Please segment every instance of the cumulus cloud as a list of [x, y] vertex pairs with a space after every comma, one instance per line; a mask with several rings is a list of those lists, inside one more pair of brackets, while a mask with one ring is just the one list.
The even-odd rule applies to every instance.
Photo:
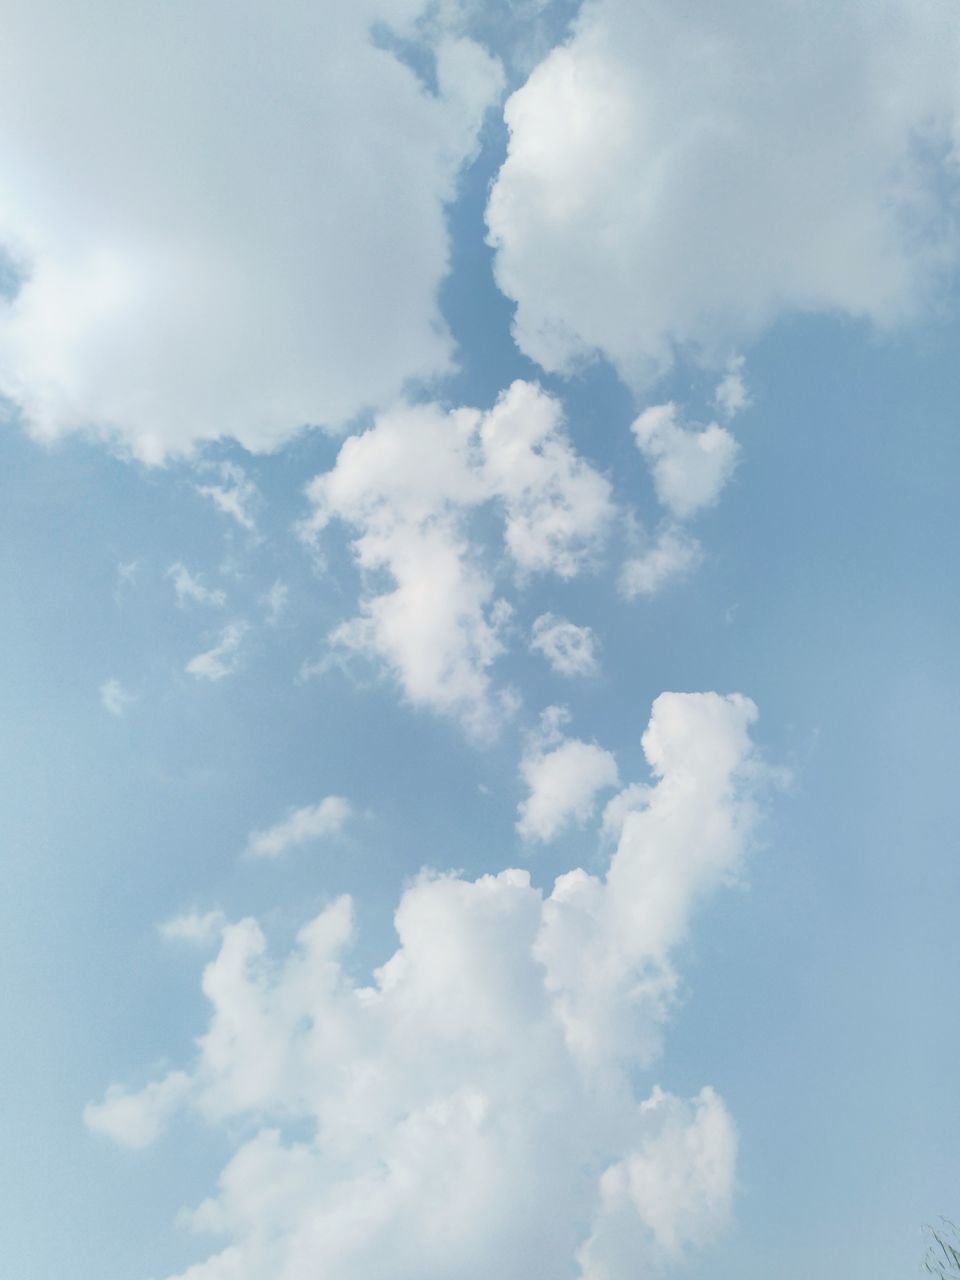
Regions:
[[168, 570], [166, 575], [172, 579], [178, 606], [183, 607], [189, 603], [221, 607], [227, 602], [223, 589], [209, 589], [180, 562], [175, 562]]
[[620, 592], [629, 600], [641, 595], [652, 596], [669, 582], [685, 576], [693, 571], [701, 562], [702, 552], [699, 541], [679, 526], [669, 525], [661, 529], [653, 543], [640, 555], [627, 560], [622, 567], [619, 579]]
[[676, 519], [685, 519], [715, 502], [736, 466], [738, 446], [730, 432], [714, 422], [701, 429], [686, 427], [679, 422], [677, 406], [670, 402], [648, 408], [635, 419], [632, 428], [638, 447], [649, 463], [658, 499]]
[[737, 1148], [736, 1131], [726, 1107], [713, 1089], [706, 1088], [692, 1101], [674, 1098], [657, 1088], [641, 1106], [655, 1122], [641, 1148], [605, 1171], [600, 1184], [600, 1208], [590, 1237], [579, 1254], [583, 1280], [613, 1280], [617, 1277], [636, 1275], [637, 1261], [652, 1256], [662, 1262], [677, 1262], [690, 1245], [705, 1245], [729, 1218], [734, 1185]]
[[313, 508], [304, 536], [315, 540], [334, 518], [350, 525], [355, 533], [352, 551], [370, 582], [386, 574], [392, 589], [367, 591], [358, 615], [337, 626], [329, 638], [333, 645], [380, 660], [396, 676], [410, 702], [457, 716], [478, 737], [490, 736], [512, 705], [508, 695], [492, 688], [490, 668], [503, 651], [510, 606], [495, 596], [493, 574], [468, 536], [465, 517], [487, 503], [503, 523], [504, 549], [519, 575], [549, 572], [568, 579], [590, 566], [613, 515], [609, 482], [575, 452], [564, 430], [560, 403], [535, 385], [518, 381], [503, 393], [489, 413], [463, 408], [448, 412], [430, 403], [380, 415], [372, 428], [344, 442], [334, 468], [314, 479], [308, 491]]
[[509, 151], [490, 195], [487, 216], [498, 284], [517, 305], [514, 334], [523, 351], [547, 369], [561, 372], [602, 351], [632, 386], [642, 388], [670, 368], [677, 350], [716, 366], [784, 312], [842, 312], [887, 326], [916, 314], [957, 254], [957, 239], [947, 202], [956, 171], [960, 34], [952, 0], [892, 0], [866, 5], [750, 0], [719, 12], [708, 0], [592, 0], [582, 6], [570, 39], [550, 52], [506, 103]]
[[578, 625], [550, 613], [541, 615], [534, 621], [531, 633], [530, 647], [532, 651], [541, 653], [556, 673], [565, 676], [588, 675], [595, 674], [598, 668], [598, 640], [591, 627]]
[[194, 656], [187, 664], [185, 669], [187, 673], [199, 678], [218, 681], [234, 673], [237, 669], [240, 658], [240, 647], [249, 627], [243, 622], [232, 622], [224, 628], [218, 641], [213, 647]]
[[329, 836], [339, 834], [353, 811], [349, 802], [343, 797], [332, 795], [316, 804], [304, 806], [292, 811], [282, 820], [270, 828], [252, 833], [247, 843], [246, 852], [249, 857], [275, 859], [291, 848]]
[[533, 734], [521, 762], [520, 772], [529, 794], [519, 805], [517, 831], [526, 839], [546, 843], [556, 838], [571, 822], [586, 823], [594, 813], [598, 792], [618, 785], [619, 777], [615, 756], [595, 744], [564, 737], [563, 726], [569, 719], [569, 713], [565, 708], [554, 706], [543, 711], [537, 732]]
[[474, 153], [482, 117], [502, 89], [501, 67], [473, 41], [440, 33], [423, 57], [436, 65], [431, 88], [373, 30], [390, 28], [400, 41], [416, 39], [415, 22], [431, 7], [423, 0], [332, 0], [320, 6], [289, 0], [267, 6], [174, 0], [152, 9], [100, 0], [80, 8], [66, 0], [11, 0], [0, 57], [0, 240], [25, 267], [12, 296], [0, 297], [0, 392], [18, 406], [31, 432], [47, 440], [78, 429], [109, 435], [148, 463], [204, 440], [229, 435], [253, 450], [273, 448], [305, 424], [341, 425], [366, 407], [393, 401], [410, 379], [429, 378], [450, 368], [453, 348], [436, 300], [450, 258], [444, 215], [463, 165]]
[[241, 1137], [212, 1195], [187, 1216], [195, 1231], [213, 1236], [210, 1257], [181, 1274], [180, 1280], [309, 1280], [326, 1273], [344, 1280], [390, 1277], [525, 1280], [535, 1259], [537, 1274], [595, 1280], [630, 1280], [708, 1238], [727, 1216], [734, 1183], [735, 1130], [724, 1105], [709, 1088], [688, 1102], [655, 1088], [645, 1099], [634, 1088], [656, 1054], [675, 982], [670, 958], [702, 896], [736, 874], [751, 840], [757, 773], [748, 732], [754, 705], [739, 696], [664, 694], [656, 701], [642, 742], [652, 775], [621, 809], [618, 845], [603, 876], [572, 870], [544, 894], [518, 869], [472, 880], [426, 872], [404, 891], [396, 913], [397, 951], [361, 986], [343, 960], [356, 934], [351, 901], [337, 898], [302, 929], [290, 955], [274, 959], [255, 919], [229, 925], [202, 982], [212, 1015], [189, 1068], [133, 1094], [116, 1086], [85, 1114], [90, 1126], [136, 1146], [155, 1136], [179, 1105]]
[[110, 714], [118, 718], [122, 718], [128, 709], [136, 700], [136, 696], [126, 690], [119, 680], [115, 678], [110, 678], [101, 683], [99, 691], [102, 705]]
[[612, 515], [611, 487], [607, 480], [577, 455], [563, 432], [560, 402], [529, 383], [515, 382], [480, 425], [483, 477], [487, 493], [500, 499], [504, 510], [506, 546], [519, 570], [526, 572], [550, 572], [569, 579], [581, 572], [602, 541]]

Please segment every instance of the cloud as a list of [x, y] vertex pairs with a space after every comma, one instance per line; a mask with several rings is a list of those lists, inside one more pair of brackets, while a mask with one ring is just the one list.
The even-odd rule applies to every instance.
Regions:
[[167, 940], [201, 946], [209, 945], [219, 939], [226, 923], [225, 915], [219, 909], [203, 913], [192, 911], [175, 916], [161, 923], [158, 927], [161, 936]]
[[104, 434], [149, 463], [189, 449], [198, 441], [230, 436], [254, 451], [274, 448], [308, 423], [338, 427], [367, 407], [392, 402], [411, 379], [429, 379], [451, 368], [453, 348], [436, 299], [450, 259], [445, 214], [464, 164], [473, 156], [483, 115], [502, 90], [502, 69], [475, 42], [439, 33], [422, 58], [435, 68], [435, 92], [371, 30], [391, 28], [401, 44], [417, 40], [416, 22], [430, 7], [419, 0], [332, 0], [319, 7], [295, 1], [238, 7], [216, 0], [202, 8], [177, 0], [150, 11], [96, 0], [82, 12], [66, 0], [11, 0], [0, 59], [0, 169], [4, 193], [0, 240], [26, 265], [14, 297], [0, 299], [0, 392], [16, 404], [33, 435], [49, 440], [78, 429]]
[[136, 696], [127, 691], [117, 679], [109, 678], [102, 683], [99, 690], [102, 706], [112, 715], [119, 718], [124, 716], [128, 708], [136, 702]]
[[676, 405], [672, 402], [648, 408], [635, 419], [632, 428], [638, 447], [650, 466], [658, 499], [676, 519], [685, 519], [716, 502], [720, 492], [731, 476], [737, 461], [738, 447], [734, 437], [724, 428], [713, 422], [700, 430], [684, 427], [679, 423]]
[[513, 705], [508, 691], [493, 689], [489, 668], [504, 651], [504, 633], [511, 611], [506, 601], [495, 597], [493, 577], [480, 546], [469, 541], [466, 516], [486, 504], [503, 523], [504, 549], [521, 579], [532, 573], [551, 573], [567, 579], [591, 567], [614, 512], [608, 481], [576, 454], [565, 433], [560, 403], [535, 385], [518, 381], [502, 394], [489, 412], [463, 408], [448, 412], [431, 403], [380, 414], [372, 428], [343, 442], [334, 468], [314, 479], [307, 492], [314, 508], [303, 535], [314, 542], [332, 520], [343, 521], [354, 529], [353, 556], [369, 582], [387, 576], [392, 589], [366, 591], [358, 615], [333, 629], [331, 644], [379, 660], [393, 673], [410, 702], [456, 716], [478, 739], [492, 736]]
[[245, 622], [232, 622], [223, 629], [219, 641], [212, 648], [193, 657], [187, 664], [185, 670], [194, 677], [217, 681], [234, 673], [237, 669], [239, 661], [239, 648], [249, 628]]
[[568, 372], [597, 353], [606, 354], [629, 384], [640, 390], [670, 369], [678, 350], [716, 368], [781, 315], [797, 312], [843, 313], [887, 327], [917, 315], [958, 255], [950, 202], [956, 177], [958, 29], [952, 0], [895, 0], [873, 5], [750, 0], [724, 11], [722, 23], [708, 0], [594, 0], [582, 6], [570, 39], [550, 52], [506, 103], [509, 151], [490, 194], [487, 218], [499, 287], [517, 303], [514, 332], [521, 349], [548, 370]]
[[715, 1091], [707, 1087], [690, 1102], [670, 1096], [657, 1088], [641, 1106], [655, 1122], [642, 1146], [625, 1159], [607, 1169], [601, 1180], [601, 1206], [590, 1237], [579, 1254], [583, 1280], [611, 1280], [616, 1277], [636, 1275], [636, 1263], [645, 1257], [664, 1262], [678, 1262], [690, 1246], [704, 1246], [729, 1220], [735, 1179], [737, 1136], [731, 1117]]
[[654, 543], [641, 555], [626, 561], [622, 567], [619, 579], [620, 592], [629, 600], [641, 595], [653, 595], [670, 581], [686, 576], [698, 566], [702, 558], [702, 551], [698, 540], [678, 526], [668, 525], [661, 529]]
[[251, 857], [273, 859], [279, 857], [289, 849], [327, 836], [339, 834], [353, 811], [349, 802], [341, 796], [330, 795], [317, 804], [304, 806], [293, 811], [284, 819], [268, 829], [251, 833], [245, 853]]
[[516, 381], [484, 418], [480, 430], [484, 482], [489, 494], [500, 499], [504, 510], [506, 548], [522, 572], [550, 572], [569, 579], [581, 572], [601, 545], [613, 513], [610, 482], [576, 454], [562, 430], [562, 413], [559, 401], [529, 383]]
[[[714, 504], [734, 471], [740, 448], [730, 432], [715, 422], [701, 428], [682, 425], [675, 402], [648, 407], [633, 421], [632, 428], [638, 448], [647, 460], [658, 499], [672, 517], [661, 526], [655, 540], [641, 554], [628, 560], [622, 567], [618, 583], [621, 594], [628, 599], [653, 595], [669, 582], [689, 575], [703, 560], [699, 541], [678, 524]], [[742, 376], [743, 361], [739, 358], [730, 361], [727, 372], [717, 387], [715, 397], [727, 418], [750, 402]]]
[[287, 608], [289, 597], [289, 586], [279, 578], [262, 597], [260, 602], [265, 606], [267, 624], [276, 627]]
[[541, 653], [555, 672], [563, 676], [592, 675], [598, 670], [598, 639], [589, 626], [580, 626], [547, 612], [533, 622], [530, 645], [532, 651]]
[[120, 561], [117, 566], [116, 583], [114, 590], [114, 600], [118, 607], [122, 605], [127, 592], [135, 587], [140, 566], [137, 560], [126, 562]]
[[582, 826], [593, 816], [598, 792], [619, 784], [617, 764], [613, 755], [596, 744], [564, 737], [562, 727], [570, 717], [566, 708], [551, 706], [543, 712], [538, 730], [532, 737], [521, 762], [520, 771], [529, 793], [519, 807], [517, 829], [523, 838], [544, 843], [552, 841], [574, 820]]
[[108, 1137], [121, 1145], [136, 1149], [145, 1148], [154, 1142], [190, 1091], [191, 1084], [189, 1076], [182, 1072], [172, 1072], [158, 1082], [150, 1083], [137, 1093], [131, 1093], [116, 1085], [109, 1089], [103, 1102], [86, 1106], [83, 1114], [84, 1122], [91, 1131]]
[[255, 511], [259, 498], [257, 487], [240, 466], [230, 462], [223, 462], [216, 467], [222, 483], [200, 485], [196, 487], [199, 494], [209, 499], [220, 512], [236, 521], [241, 527], [250, 532], [256, 529]]
[[657, 1089], [634, 1092], [657, 1052], [676, 981], [670, 961], [702, 896], [736, 875], [752, 839], [758, 772], [748, 735], [754, 705], [739, 695], [664, 694], [656, 701], [642, 742], [652, 775], [621, 813], [618, 845], [603, 876], [572, 870], [544, 894], [518, 869], [472, 879], [426, 872], [404, 890], [395, 917], [399, 947], [364, 986], [344, 959], [355, 938], [352, 903], [339, 897], [303, 928], [290, 954], [274, 958], [255, 919], [229, 924], [202, 981], [212, 1011], [191, 1066], [135, 1094], [113, 1086], [103, 1103], [86, 1109], [88, 1125], [139, 1144], [156, 1134], [178, 1105], [224, 1127], [237, 1145], [212, 1194], [186, 1217], [196, 1232], [211, 1235], [211, 1257], [182, 1273], [180, 1280], [309, 1280], [324, 1273], [346, 1280], [390, 1276], [526, 1280], [534, 1258], [538, 1275], [579, 1275], [581, 1280], [630, 1280], [708, 1239], [726, 1218], [734, 1185], [735, 1130], [723, 1104], [709, 1088], [688, 1102]]
[[728, 361], [726, 369], [715, 390], [714, 403], [724, 418], [728, 420], [751, 404], [751, 399], [743, 373], [745, 362], [744, 356], [737, 356]]
[[167, 576], [172, 578], [178, 606], [183, 607], [188, 603], [223, 607], [227, 601], [223, 589], [207, 589], [181, 562], [176, 562], [167, 570]]

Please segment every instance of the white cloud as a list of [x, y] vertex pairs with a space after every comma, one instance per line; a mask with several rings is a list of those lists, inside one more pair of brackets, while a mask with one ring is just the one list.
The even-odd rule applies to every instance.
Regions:
[[206, 946], [220, 939], [226, 921], [223, 911], [213, 910], [205, 913], [194, 911], [187, 912], [168, 919], [158, 926], [158, 930], [164, 939], [175, 942], [183, 942], [198, 946]]
[[400, 528], [386, 539], [365, 534], [354, 544], [360, 563], [369, 570], [386, 569], [396, 582], [394, 590], [362, 599], [360, 615], [337, 626], [329, 635], [331, 644], [384, 662], [398, 679], [407, 698], [416, 705], [459, 717], [469, 733], [481, 740], [493, 736], [513, 705], [492, 689], [489, 668], [504, 649], [502, 631], [509, 614], [504, 601], [493, 599], [493, 584], [488, 574], [477, 564], [468, 544], [450, 527], [441, 524], [427, 530]]
[[223, 607], [227, 601], [223, 589], [209, 589], [181, 563], [177, 562], [168, 569], [167, 576], [172, 578], [178, 606], [183, 607], [188, 603]]
[[656, 1052], [674, 981], [669, 960], [701, 895], [736, 873], [750, 840], [755, 775], [748, 735], [753, 705], [739, 696], [665, 694], [657, 699], [643, 743], [654, 778], [623, 816], [619, 843], [604, 877], [573, 870], [545, 896], [519, 869], [470, 881], [455, 875], [424, 874], [404, 891], [395, 916], [399, 948], [363, 987], [342, 961], [356, 934], [350, 900], [338, 898], [302, 929], [290, 955], [274, 960], [259, 925], [251, 918], [229, 926], [202, 982], [212, 1012], [191, 1067], [135, 1094], [115, 1087], [85, 1114], [89, 1125], [129, 1143], [149, 1140], [179, 1104], [226, 1128], [239, 1144], [214, 1193], [188, 1217], [193, 1228], [216, 1237], [213, 1256], [182, 1274], [181, 1280], [311, 1280], [319, 1274], [350, 1280], [391, 1277], [527, 1280], [533, 1258], [540, 1276], [575, 1275], [579, 1252], [581, 1280], [629, 1280], [721, 1226], [733, 1189], [735, 1137], [728, 1114], [710, 1089], [688, 1103], [655, 1089], [645, 1102], [634, 1086]]
[[194, 656], [187, 664], [185, 670], [195, 677], [217, 681], [234, 673], [238, 666], [240, 645], [249, 628], [244, 622], [232, 622], [223, 629], [219, 641], [210, 649]]
[[609, 482], [576, 454], [562, 430], [561, 403], [531, 383], [515, 382], [485, 417], [480, 428], [484, 481], [488, 492], [502, 500], [505, 517], [505, 538], [508, 550], [519, 569], [525, 572], [551, 572], [568, 579], [581, 572], [602, 542], [613, 512]]
[[743, 372], [745, 361], [744, 356], [737, 356], [728, 361], [725, 373], [718, 383], [714, 395], [714, 403], [727, 421], [752, 403]]
[[460, 527], [460, 508], [476, 503], [482, 496], [481, 481], [469, 459], [478, 414], [467, 409], [448, 415], [436, 406], [427, 405], [382, 415], [371, 430], [344, 441], [334, 469], [315, 478], [308, 491], [314, 508], [308, 531], [314, 538], [334, 517], [350, 524], [357, 533], [352, 546], [358, 564], [367, 575], [388, 574], [394, 589], [364, 594], [358, 616], [338, 626], [329, 637], [333, 644], [380, 660], [394, 673], [410, 702], [457, 715], [478, 735], [493, 733], [500, 715], [490, 687], [489, 667], [502, 651], [502, 614], [497, 610], [491, 578], [472, 552]]
[[83, 1115], [84, 1121], [90, 1130], [108, 1137], [119, 1144], [136, 1149], [145, 1148], [154, 1142], [190, 1091], [191, 1083], [189, 1076], [182, 1072], [172, 1072], [159, 1081], [150, 1083], [137, 1093], [130, 1092], [118, 1086], [112, 1086], [101, 1103], [86, 1105]]
[[549, 613], [538, 616], [533, 624], [530, 645], [531, 650], [542, 654], [556, 673], [565, 676], [588, 675], [595, 674], [598, 669], [598, 643], [596, 635], [590, 627], [578, 625]]
[[486, 503], [503, 517], [505, 546], [519, 574], [550, 571], [566, 579], [589, 567], [614, 512], [608, 482], [575, 453], [564, 432], [560, 404], [535, 385], [516, 381], [486, 414], [470, 408], [447, 412], [430, 403], [381, 415], [371, 429], [344, 442], [333, 469], [315, 478], [308, 491], [314, 509], [304, 534], [314, 540], [333, 518], [347, 522], [357, 532], [352, 546], [357, 563], [371, 580], [386, 573], [393, 589], [364, 594], [359, 614], [331, 632], [331, 643], [384, 662], [413, 703], [458, 716], [476, 737], [490, 736], [513, 705], [508, 695], [491, 687], [490, 667], [504, 650], [503, 634], [511, 609], [494, 595], [493, 576], [467, 535], [465, 516]]
[[0, 170], [4, 193], [0, 238], [28, 265], [16, 297], [0, 301], [0, 392], [18, 404], [32, 433], [47, 440], [78, 429], [110, 435], [145, 461], [156, 462], [201, 440], [230, 435], [252, 450], [273, 448], [306, 424], [340, 425], [366, 407], [393, 401], [410, 378], [428, 378], [450, 367], [453, 348], [436, 300], [450, 258], [444, 215], [464, 162], [473, 155], [483, 114], [501, 92], [501, 69], [476, 43], [437, 36], [435, 93], [370, 33], [380, 23], [411, 39], [425, 0], [331, 0], [320, 7], [292, 0], [266, 6], [172, 1], [152, 10], [96, 0], [80, 9], [66, 0], [10, 0], [0, 58]]
[[614, 755], [595, 744], [564, 737], [562, 727], [570, 717], [566, 708], [554, 706], [543, 711], [538, 731], [532, 737], [521, 762], [520, 771], [529, 793], [518, 809], [517, 831], [526, 839], [547, 843], [554, 839], [574, 820], [582, 826], [593, 816], [598, 792], [618, 785], [620, 779]]
[[579, 1254], [583, 1280], [613, 1280], [617, 1277], [637, 1275], [641, 1260], [654, 1264], [679, 1261], [690, 1246], [704, 1246], [728, 1221], [732, 1205], [737, 1149], [736, 1131], [725, 1105], [713, 1090], [707, 1087], [690, 1103], [656, 1090], [641, 1106], [655, 1122], [640, 1148], [606, 1170], [601, 1180], [601, 1206], [590, 1237]]
[[517, 304], [515, 333], [522, 350], [549, 370], [567, 371], [599, 351], [607, 355], [630, 384], [640, 389], [671, 367], [677, 348], [715, 367], [784, 312], [842, 312], [887, 326], [919, 312], [958, 255], [947, 178], [956, 175], [958, 28], [953, 0], [891, 0], [869, 5], [753, 0], [725, 9], [722, 24], [709, 0], [596, 0], [582, 6], [571, 38], [550, 52], [505, 106], [510, 149], [490, 196], [487, 216], [498, 284]]
[[242, 468], [231, 462], [223, 462], [214, 468], [218, 473], [222, 483], [212, 483], [196, 486], [198, 494], [209, 499], [220, 512], [236, 521], [245, 530], [252, 532], [256, 529], [255, 511], [259, 500], [258, 488]]
[[676, 405], [671, 402], [646, 409], [634, 421], [632, 428], [638, 447], [649, 463], [659, 501], [678, 519], [685, 519], [715, 502], [732, 474], [737, 460], [738, 446], [731, 433], [714, 422], [701, 429], [685, 427], [678, 422]]
[[117, 678], [110, 678], [101, 683], [99, 691], [102, 705], [110, 714], [120, 718], [124, 716], [128, 708], [136, 702], [136, 696], [127, 691]]
[[270, 828], [252, 833], [247, 844], [246, 853], [251, 857], [275, 859], [291, 848], [332, 835], [339, 834], [353, 811], [349, 802], [342, 797], [331, 795], [316, 804], [304, 806], [289, 813], [287, 817]]
[[639, 595], [653, 595], [669, 582], [685, 576], [693, 571], [701, 562], [702, 552], [698, 540], [679, 527], [669, 525], [660, 530], [654, 543], [641, 555], [626, 561], [621, 570], [619, 581], [620, 592], [629, 600]]

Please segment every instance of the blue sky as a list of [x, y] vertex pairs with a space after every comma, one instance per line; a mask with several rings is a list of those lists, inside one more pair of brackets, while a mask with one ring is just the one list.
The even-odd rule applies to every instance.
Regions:
[[[921, 1223], [957, 1212], [955, 827], [957, 393], [955, 16], [941, 3], [796, 11], [743, 1], [720, 27], [708, 5], [422, 5], [280, 6], [269, 15], [172, 5], [146, 51], [147, 11], [94, 4], [78, 58], [70, 9], [13, 7], [0, 137], [0, 239], [20, 278], [0, 316], [4, 631], [2, 1148], [4, 1268], [23, 1278], [230, 1280], [517, 1275], [625, 1280], [664, 1275], [894, 1280], [917, 1270]], [[205, 76], [219, 40], [225, 69]]]

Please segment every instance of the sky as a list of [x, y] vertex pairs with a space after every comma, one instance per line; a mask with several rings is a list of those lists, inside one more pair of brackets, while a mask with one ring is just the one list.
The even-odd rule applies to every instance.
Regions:
[[959, 1213], [956, 776], [960, 400], [960, 20], [949, 0], [739, 0], [721, 9], [702, 0], [279, 0], [278, 4], [8, 0], [0, 49], [0, 590], [2, 594], [0, 1270], [25, 1280], [653, 1280], [896, 1279], [918, 1273], [922, 1224]]

